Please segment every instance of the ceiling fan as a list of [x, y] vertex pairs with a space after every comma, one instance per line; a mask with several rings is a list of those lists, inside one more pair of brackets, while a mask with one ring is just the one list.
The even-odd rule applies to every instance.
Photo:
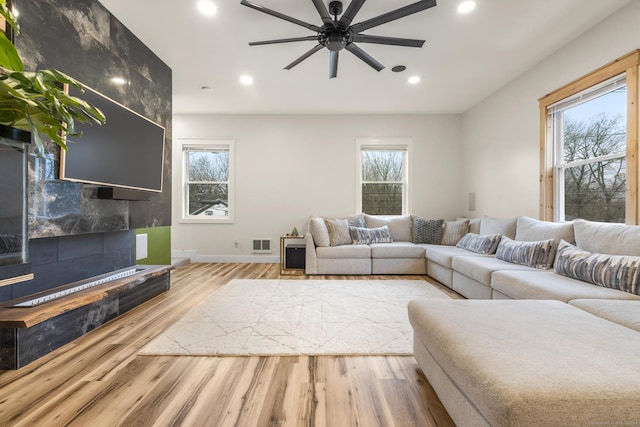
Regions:
[[362, 32], [381, 25], [427, 9], [436, 6], [436, 0], [423, 0], [352, 25], [353, 20], [366, 0], [352, 0], [343, 15], [343, 5], [341, 1], [330, 1], [328, 9], [322, 0], [312, 0], [323, 22], [323, 26], [316, 26], [259, 5], [247, 0], [241, 0], [241, 4], [270, 15], [304, 27], [318, 34], [317, 35], [253, 42], [249, 43], [250, 46], [306, 41], [317, 41], [318, 44], [284, 68], [288, 71], [323, 48], [327, 48], [330, 52], [330, 65], [329, 78], [337, 78], [339, 52], [344, 49], [352, 53], [377, 71], [381, 71], [385, 67], [355, 44], [357, 43], [368, 43], [421, 48], [425, 41], [421, 40], [361, 34]]

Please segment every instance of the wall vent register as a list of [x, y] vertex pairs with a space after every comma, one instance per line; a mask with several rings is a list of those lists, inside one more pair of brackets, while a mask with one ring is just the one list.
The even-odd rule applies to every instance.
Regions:
[[253, 253], [258, 254], [269, 253], [273, 252], [271, 250], [271, 240], [270, 238], [268, 239], [253, 239], [252, 248], [253, 246]]

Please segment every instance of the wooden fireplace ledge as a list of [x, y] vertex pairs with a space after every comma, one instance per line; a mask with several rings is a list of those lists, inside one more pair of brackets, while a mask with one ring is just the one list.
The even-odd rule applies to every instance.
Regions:
[[[152, 266], [142, 265], [129, 267], [125, 269], [71, 283], [39, 293], [0, 303], [0, 328], [28, 328], [78, 308], [106, 298], [114, 293], [118, 293], [135, 287], [151, 278], [160, 276], [175, 268], [170, 265]], [[139, 270], [132, 275], [88, 288], [33, 307], [11, 307], [15, 304], [42, 296], [78, 286], [134, 267]]]

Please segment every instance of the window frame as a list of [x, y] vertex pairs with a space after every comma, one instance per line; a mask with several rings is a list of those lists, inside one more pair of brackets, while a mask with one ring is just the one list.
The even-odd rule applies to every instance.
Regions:
[[555, 189], [557, 168], [558, 149], [555, 145], [554, 134], [556, 130], [551, 109], [553, 105], [603, 83], [625, 73], [627, 90], [626, 157], [626, 193], [625, 197], [626, 211], [626, 224], [638, 224], [639, 201], [638, 196], [638, 114], [640, 50], [635, 50], [626, 55], [587, 74], [539, 99], [540, 119], [540, 219], [548, 221], [555, 221], [558, 213], [556, 207], [559, 203]]
[[[221, 224], [233, 224], [235, 221], [235, 140], [229, 140], [203, 139], [197, 138], [180, 138], [181, 165], [182, 169], [181, 178], [181, 208], [180, 223], [198, 223]], [[189, 184], [194, 184], [189, 181], [188, 170], [188, 156], [189, 148], [201, 151], [227, 151], [229, 155], [228, 164], [228, 180], [226, 183], [228, 187], [228, 215], [224, 217], [205, 217], [190, 215], [188, 213], [188, 204]], [[211, 182], [212, 185], [220, 182]]]
[[[403, 189], [402, 194], [402, 215], [408, 215], [411, 211], [411, 188], [409, 176], [409, 171], [412, 146], [412, 140], [407, 138], [360, 138], [355, 140], [356, 158], [356, 208], [355, 212], [362, 212], [362, 186], [368, 181], [363, 181], [362, 170], [362, 152], [370, 149], [384, 151], [403, 151], [403, 175], [401, 184]], [[385, 183], [381, 182], [376, 181], [376, 183]], [[393, 183], [399, 183], [394, 181]]]

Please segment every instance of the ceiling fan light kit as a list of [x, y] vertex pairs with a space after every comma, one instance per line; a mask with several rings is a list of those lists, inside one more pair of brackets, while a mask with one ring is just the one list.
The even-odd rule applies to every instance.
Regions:
[[356, 43], [366, 43], [421, 48], [426, 40], [410, 39], [362, 34], [364, 31], [436, 6], [436, 0], [423, 0], [352, 25], [353, 20], [366, 0], [352, 0], [343, 14], [343, 3], [339, 1], [330, 1], [328, 9], [323, 0], [312, 0], [324, 25], [317, 26], [264, 7], [247, 0], [241, 0], [241, 4], [270, 15], [306, 28], [316, 33], [316, 35], [254, 42], [249, 43], [250, 46], [306, 41], [317, 41], [317, 45], [283, 68], [289, 70], [308, 58], [315, 53], [325, 48], [330, 51], [330, 65], [329, 78], [337, 78], [339, 52], [344, 49], [350, 52], [377, 71], [384, 69], [383, 65], [360, 48]]

